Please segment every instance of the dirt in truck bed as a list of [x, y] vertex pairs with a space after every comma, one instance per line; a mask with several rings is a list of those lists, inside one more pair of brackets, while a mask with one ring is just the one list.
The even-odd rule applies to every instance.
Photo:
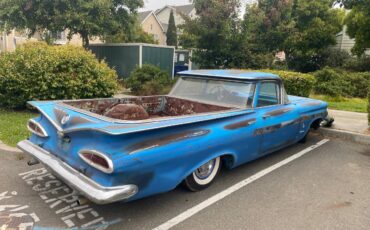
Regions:
[[112, 118], [126, 120], [142, 120], [160, 117], [175, 116], [187, 115], [200, 113], [213, 112], [232, 109], [231, 107], [226, 107], [198, 102], [167, 96], [146, 96], [144, 97], [122, 98], [92, 99], [93, 100], [84, 100], [64, 102], [65, 104], [97, 114]]

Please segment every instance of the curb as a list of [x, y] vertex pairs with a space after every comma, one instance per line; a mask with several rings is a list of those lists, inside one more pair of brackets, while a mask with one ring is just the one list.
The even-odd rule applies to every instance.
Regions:
[[7, 145], [0, 141], [0, 152], [10, 153], [11, 154], [22, 153], [22, 151], [17, 148], [13, 147], [11, 147]]
[[353, 132], [327, 128], [322, 127], [315, 131], [315, 132], [320, 134], [324, 136], [332, 137], [337, 138], [348, 140], [353, 142], [366, 145], [370, 145], [370, 135], [367, 135]]

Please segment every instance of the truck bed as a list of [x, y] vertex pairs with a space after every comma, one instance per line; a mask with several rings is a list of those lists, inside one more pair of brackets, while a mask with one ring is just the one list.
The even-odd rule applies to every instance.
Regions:
[[161, 117], [169, 117], [214, 112], [235, 109], [230, 107], [215, 105], [167, 96], [144, 96], [142, 97], [112, 98], [102, 99], [93, 99], [83, 100], [65, 101], [64, 104], [93, 113], [111, 118], [125, 120], [140, 120], [151, 119]]

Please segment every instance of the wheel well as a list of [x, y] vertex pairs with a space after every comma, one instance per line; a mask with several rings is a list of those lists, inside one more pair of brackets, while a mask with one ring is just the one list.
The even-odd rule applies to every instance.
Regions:
[[323, 119], [321, 118], [319, 118], [317, 119], [312, 122], [310, 127], [316, 130], [319, 128], [321, 123]]
[[226, 154], [221, 156], [222, 164], [227, 168], [231, 168], [234, 164], [235, 160], [233, 155], [229, 154]]

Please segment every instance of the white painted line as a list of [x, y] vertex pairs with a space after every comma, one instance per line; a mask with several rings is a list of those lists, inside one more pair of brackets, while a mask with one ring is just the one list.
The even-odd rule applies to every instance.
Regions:
[[204, 209], [219, 201], [229, 195], [235, 192], [258, 179], [283, 166], [302, 156], [307, 153], [324, 144], [330, 140], [328, 139], [324, 139], [319, 142], [277, 163], [249, 177], [242, 181], [241, 181], [234, 185], [211, 197], [171, 219], [157, 227], [152, 230], [167, 230], [171, 228], [189, 218]]

